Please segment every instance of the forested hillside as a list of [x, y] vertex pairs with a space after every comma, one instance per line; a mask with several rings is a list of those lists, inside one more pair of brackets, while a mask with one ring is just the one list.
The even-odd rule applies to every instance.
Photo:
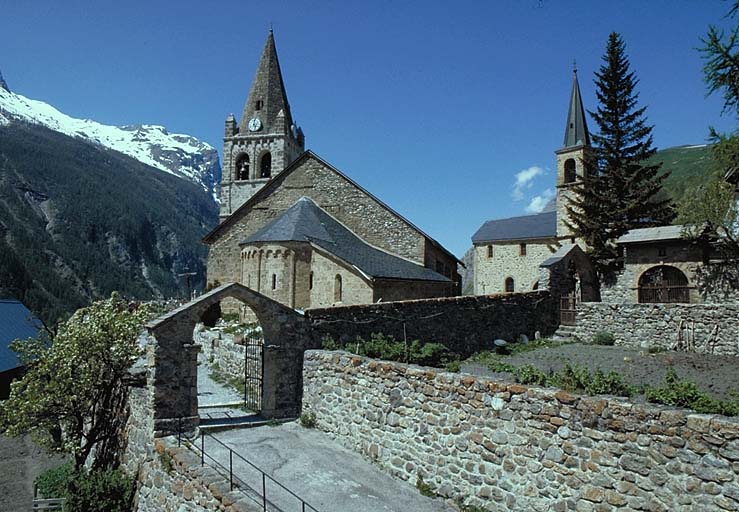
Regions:
[[0, 296], [13, 296], [23, 301], [46, 321], [52, 322], [97, 298], [106, 296], [115, 290], [133, 298], [185, 296], [186, 282], [176, 276], [187, 268], [196, 274], [193, 285], [200, 286], [204, 283], [206, 250], [199, 239], [217, 223], [217, 206], [201, 186], [151, 168], [120, 153], [31, 124], [15, 122], [0, 128]]

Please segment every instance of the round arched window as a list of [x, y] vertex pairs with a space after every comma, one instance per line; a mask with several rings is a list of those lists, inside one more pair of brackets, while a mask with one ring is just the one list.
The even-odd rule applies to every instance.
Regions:
[[250, 162], [247, 154], [242, 154], [237, 157], [235, 167], [236, 180], [249, 180], [249, 166]]
[[510, 277], [509, 277], [505, 279], [505, 292], [510, 293], [514, 292], [515, 286], [514, 279]]
[[566, 160], [564, 164], [564, 183], [571, 183], [575, 182], [576, 178], [576, 163], [574, 159], [570, 158], [570, 159]]

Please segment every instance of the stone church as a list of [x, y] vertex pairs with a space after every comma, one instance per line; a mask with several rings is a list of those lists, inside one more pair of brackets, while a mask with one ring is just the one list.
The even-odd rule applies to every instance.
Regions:
[[458, 260], [452, 253], [347, 176], [311, 151], [305, 151], [305, 136], [293, 119], [278, 60], [273, 33], [270, 31], [239, 122], [232, 114], [226, 118], [221, 192], [220, 224], [202, 240], [209, 246], [207, 282], [210, 286], [230, 282], [239, 282], [292, 308], [301, 309], [343, 304], [354, 304], [457, 295], [459, 290]]
[[557, 165], [556, 198], [538, 214], [491, 220], [484, 223], [472, 237], [474, 252], [474, 294], [484, 294], [538, 290], [540, 277], [539, 267], [562, 248], [577, 243], [566, 226], [567, 212], [565, 207], [572, 193], [571, 188], [578, 179], [584, 176], [584, 162], [592, 152], [576, 69], [573, 73], [573, 80], [563, 146], [555, 152]]

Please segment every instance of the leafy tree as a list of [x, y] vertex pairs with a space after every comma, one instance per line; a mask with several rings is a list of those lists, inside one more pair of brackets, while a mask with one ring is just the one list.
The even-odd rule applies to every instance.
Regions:
[[625, 52], [625, 45], [620, 35], [614, 32], [610, 34], [601, 67], [595, 75], [596, 93], [599, 104], [595, 112], [589, 112], [598, 127], [598, 133], [593, 135], [593, 156], [584, 161], [588, 176], [574, 187], [574, 196], [567, 208], [571, 219], [569, 226], [577, 236], [585, 239], [600, 275], [604, 275], [618, 264], [618, 254], [615, 240], [632, 229], [667, 224], [674, 218], [673, 206], [669, 200], [660, 197], [662, 185], [668, 174], [660, 172], [660, 165], [648, 164], [646, 160], [656, 152], [653, 146], [652, 127], [646, 123], [645, 107], [638, 108], [638, 94], [635, 89], [638, 83]]
[[[81, 468], [96, 445], [109, 443], [118, 437], [122, 411], [125, 404], [125, 387], [121, 381], [140, 353], [137, 340], [143, 322], [151, 316], [151, 308], [147, 305], [130, 304], [122, 300], [114, 292], [109, 299], [96, 302], [87, 308], [79, 309], [71, 318], [61, 325], [52, 343], [33, 339], [13, 342], [12, 348], [18, 352], [28, 371], [22, 379], [12, 384], [10, 397], [0, 404], [0, 431], [12, 436], [31, 434], [35, 441], [48, 450], [73, 454], [76, 469]], [[98, 459], [95, 466], [106, 463]]]

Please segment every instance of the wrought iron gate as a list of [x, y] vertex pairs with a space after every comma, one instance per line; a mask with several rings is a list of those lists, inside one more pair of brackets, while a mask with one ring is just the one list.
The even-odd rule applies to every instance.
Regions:
[[244, 397], [245, 407], [250, 410], [256, 412], [260, 412], [262, 408], [263, 370], [263, 351], [264, 341], [261, 334], [250, 334], [245, 337], [245, 364]]
[[560, 324], [574, 326], [576, 322], [576, 297], [574, 293], [569, 293], [571, 294], [561, 296], [560, 307]]

